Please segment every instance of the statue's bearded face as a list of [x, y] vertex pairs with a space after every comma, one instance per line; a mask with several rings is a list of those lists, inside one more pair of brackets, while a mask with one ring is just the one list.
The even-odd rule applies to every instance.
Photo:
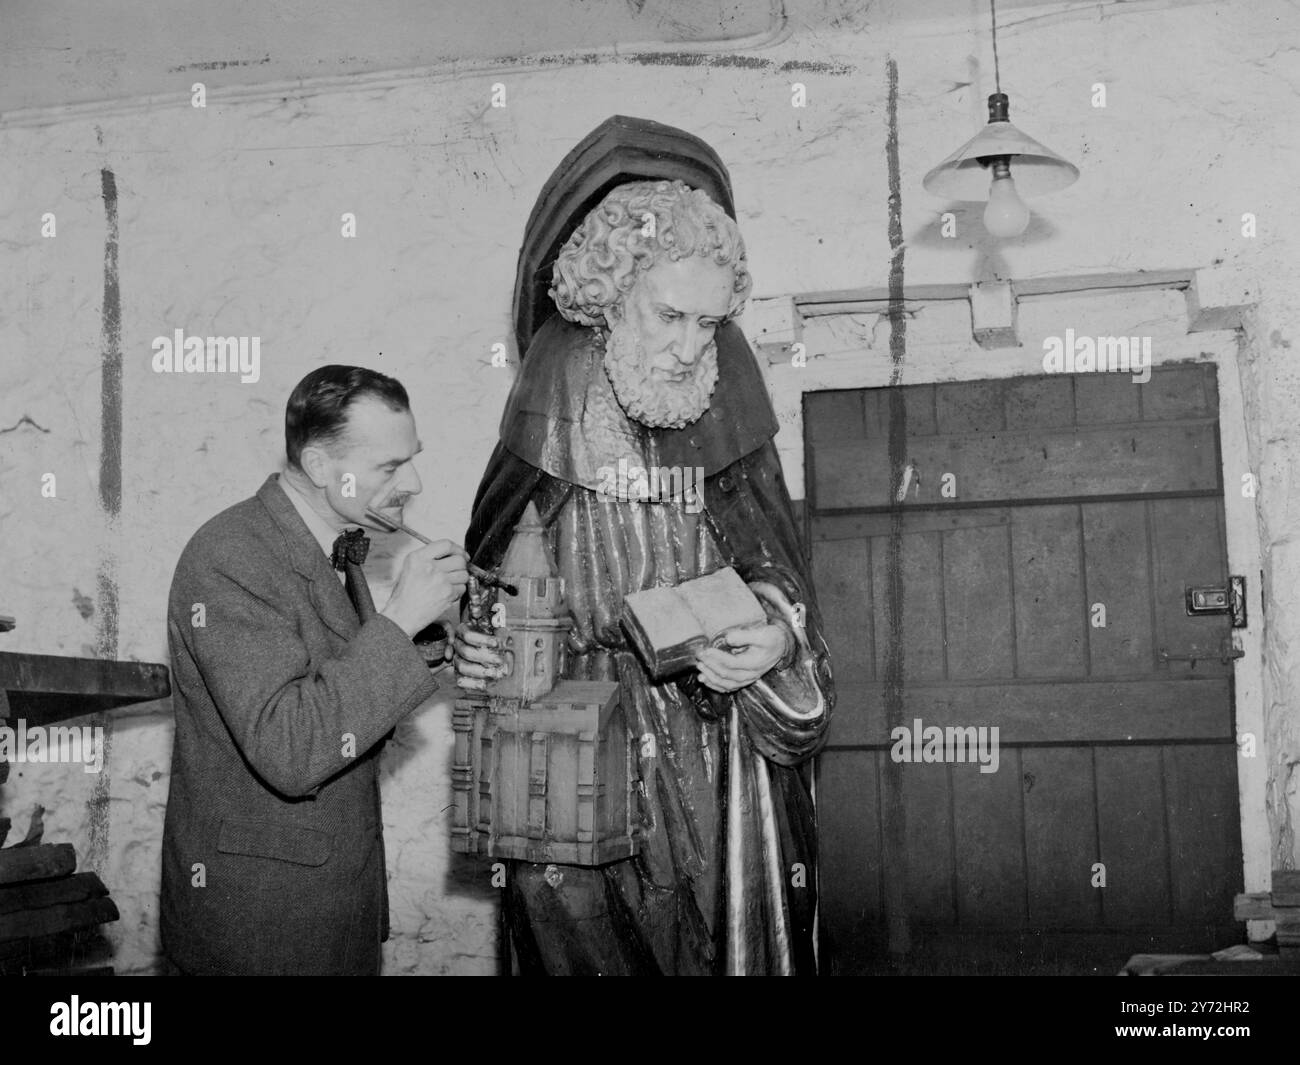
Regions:
[[609, 313], [610, 335], [605, 354], [605, 367], [618, 400], [629, 417], [655, 428], [679, 428], [695, 421], [707, 410], [718, 375], [715, 331], [731, 310], [736, 274], [731, 266], [718, 264], [700, 255], [679, 260], [663, 259], [641, 274], [621, 303], [619, 312]]

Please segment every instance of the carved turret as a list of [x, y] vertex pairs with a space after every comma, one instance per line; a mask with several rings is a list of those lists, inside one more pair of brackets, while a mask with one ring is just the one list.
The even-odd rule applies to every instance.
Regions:
[[520, 699], [523, 705], [549, 693], [558, 681], [562, 669], [565, 639], [572, 624], [564, 598], [564, 581], [557, 573], [535, 505], [530, 500], [518, 525], [500, 568], [501, 577], [517, 586], [518, 595], [501, 592], [493, 613], [493, 624], [506, 660], [507, 675], [489, 686], [489, 693], [498, 697]]

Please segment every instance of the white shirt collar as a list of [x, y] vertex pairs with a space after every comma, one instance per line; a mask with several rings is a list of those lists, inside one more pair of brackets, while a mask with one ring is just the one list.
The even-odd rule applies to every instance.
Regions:
[[[282, 471], [278, 478], [278, 483], [305, 523], [327, 557], [332, 559], [334, 542], [343, 530], [334, 528], [313, 508], [305, 497], [291, 482]], [[344, 576], [340, 570], [340, 578]]]

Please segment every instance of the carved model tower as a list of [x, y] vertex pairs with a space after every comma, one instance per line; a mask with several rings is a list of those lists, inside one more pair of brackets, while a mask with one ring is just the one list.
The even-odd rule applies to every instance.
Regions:
[[620, 704], [618, 682], [563, 680], [566, 637], [573, 624], [564, 599], [564, 583], [553, 562], [535, 506], [529, 502], [500, 567], [502, 577], [518, 589], [516, 596], [502, 592], [489, 617], [506, 659], [507, 675], [488, 683], [484, 693], [461, 693], [454, 704], [454, 729], [452, 846], [458, 852], [544, 863], [596, 866], [636, 854], [641, 840], [636, 789], [637, 765]]

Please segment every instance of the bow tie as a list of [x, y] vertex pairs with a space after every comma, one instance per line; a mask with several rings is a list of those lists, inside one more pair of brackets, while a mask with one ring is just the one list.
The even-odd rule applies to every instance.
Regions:
[[360, 566], [366, 561], [370, 541], [361, 528], [354, 528], [346, 531], [338, 536], [334, 542], [331, 563], [335, 569], [342, 570], [348, 562]]

